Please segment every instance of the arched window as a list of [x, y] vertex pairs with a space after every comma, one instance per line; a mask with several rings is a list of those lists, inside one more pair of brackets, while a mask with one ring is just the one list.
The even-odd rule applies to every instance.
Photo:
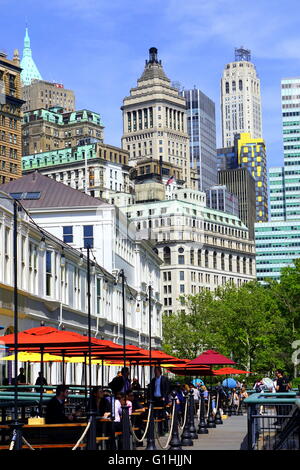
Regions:
[[169, 247], [164, 247], [163, 252], [163, 260], [165, 264], [171, 264], [171, 251]]
[[243, 89], [243, 83], [241, 79], [239, 81], [239, 90], [242, 91]]
[[213, 254], [213, 268], [216, 269], [217, 269], [217, 254], [215, 251]]
[[229, 82], [226, 82], [225, 86], [225, 90], [228, 95], [229, 92]]
[[235, 92], [236, 90], [236, 82], [234, 81], [232, 81], [232, 92]]
[[230, 253], [229, 258], [229, 271], [232, 271], [232, 256]]
[[198, 266], [201, 266], [201, 249], [198, 249]]
[[194, 249], [191, 249], [190, 252], [190, 264], [193, 265], [194, 265]]
[[252, 275], [253, 268], [252, 263], [252, 259], [250, 259], [249, 262], [249, 273]]
[[240, 273], [240, 257], [238, 256], [237, 255], [236, 260], [237, 273]]

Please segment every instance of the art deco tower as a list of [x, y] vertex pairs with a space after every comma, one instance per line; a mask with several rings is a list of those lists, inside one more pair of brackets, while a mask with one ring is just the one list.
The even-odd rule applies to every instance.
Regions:
[[153, 47], [149, 51], [149, 60], [146, 60], [145, 68], [135, 87], [130, 90], [130, 96], [124, 97], [122, 109], [123, 115], [123, 128], [122, 147], [130, 152], [130, 164], [135, 167], [140, 178], [148, 177], [165, 184], [172, 176], [179, 186], [193, 187], [193, 177], [195, 173], [190, 168], [189, 137], [187, 131], [186, 102], [177, 89], [171, 85], [170, 79], [166, 76], [161, 63], [157, 56], [157, 49]]
[[255, 66], [251, 61], [251, 55], [249, 50], [243, 48], [235, 49], [235, 61], [227, 64], [224, 70], [221, 82], [221, 103], [223, 147], [230, 147], [234, 145], [234, 135], [242, 133], [250, 133], [252, 138], [262, 138], [261, 98], [260, 93], [260, 81], [257, 74]]
[[24, 40], [24, 44], [23, 55], [21, 62], [21, 66], [22, 70], [21, 75], [22, 85], [31, 85], [32, 80], [36, 79], [38, 80], [42, 80], [42, 77], [32, 57], [32, 51], [30, 45], [30, 40], [28, 32], [28, 28], [27, 27]]

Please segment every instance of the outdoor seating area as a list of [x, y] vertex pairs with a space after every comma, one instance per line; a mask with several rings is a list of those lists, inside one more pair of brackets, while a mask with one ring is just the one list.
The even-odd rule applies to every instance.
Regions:
[[[276, 394], [253, 394], [234, 378], [251, 372], [236, 368], [234, 361], [215, 351], [209, 350], [192, 360], [176, 358], [161, 351], [144, 349], [131, 345], [122, 346], [109, 341], [86, 337], [79, 334], [42, 326], [18, 333], [17, 355], [14, 334], [2, 337], [5, 353], [1, 361], [14, 362], [16, 372], [20, 363], [31, 360], [40, 363], [39, 383], [26, 384], [23, 374], [11, 379], [9, 384], [0, 386], [0, 450], [70, 449], [75, 450], [130, 450], [141, 448], [149, 450], [162, 449], [175, 450], [187, 448], [197, 448], [195, 441], [235, 416], [245, 417], [248, 412], [248, 434], [246, 439], [246, 420], [244, 430], [241, 434], [241, 441], [245, 437], [245, 448], [252, 449], [267, 448], [265, 435], [268, 428], [268, 445], [280, 445], [276, 435], [274, 411], [282, 426], [289, 415], [294, 423], [299, 412], [294, 412], [298, 402], [296, 392], [289, 392], [288, 396], [280, 397]], [[65, 384], [65, 371], [68, 361], [82, 363], [84, 372], [84, 385]], [[61, 369], [62, 384], [48, 384], [44, 377], [45, 363], [54, 361]], [[103, 367], [122, 366], [121, 372], [109, 383], [104, 383]], [[101, 384], [92, 382], [92, 366], [101, 365], [101, 373], [95, 377]], [[161, 396], [157, 395], [157, 382], [162, 389]], [[288, 436], [289, 447], [296, 440]], [[138, 375], [130, 382], [131, 373]], [[150, 374], [146, 381], [145, 367]], [[162, 366], [165, 372], [161, 376]]]

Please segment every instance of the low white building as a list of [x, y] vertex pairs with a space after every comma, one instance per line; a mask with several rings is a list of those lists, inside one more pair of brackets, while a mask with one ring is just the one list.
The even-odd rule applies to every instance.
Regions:
[[[54, 180], [36, 173], [32, 173], [0, 187], [0, 189], [18, 199], [38, 225], [52, 234], [70, 249], [74, 249], [79, 257], [81, 252], [85, 255], [89, 244], [91, 255], [91, 260], [98, 264], [114, 282], [101, 284], [100, 291], [101, 302], [98, 306], [98, 323], [105, 338], [122, 343], [122, 331], [123, 315], [120, 270], [123, 269], [126, 277], [126, 334], [127, 342], [145, 347], [149, 344], [148, 329], [148, 286], [152, 285], [152, 347], [161, 347], [161, 333], [160, 272], [161, 261], [148, 242], [135, 239], [135, 230], [130, 228], [127, 219], [117, 208]], [[61, 291], [59, 282], [54, 275], [52, 291], [48, 298], [54, 302], [77, 302], [74, 287], [79, 281], [77, 277], [66, 283], [67, 287]], [[71, 307], [80, 308], [80, 304], [76, 303]]]

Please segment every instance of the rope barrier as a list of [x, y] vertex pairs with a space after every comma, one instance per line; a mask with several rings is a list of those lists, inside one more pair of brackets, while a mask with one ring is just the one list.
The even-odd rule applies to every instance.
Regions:
[[156, 439], [160, 448], [163, 450], [166, 450], [169, 445], [170, 442], [172, 437], [173, 428], [174, 424], [175, 408], [175, 401], [173, 402], [172, 417], [170, 431], [166, 446], [162, 446], [162, 445], [159, 439], [158, 434], [157, 426], [155, 426]]
[[34, 449], [26, 439], [22, 436], [22, 439], [25, 444], [26, 445], [30, 448], [29, 449], [34, 451], [37, 449]]
[[147, 421], [146, 428], [143, 437], [140, 439], [137, 437], [132, 427], [132, 423], [130, 421], [130, 424], [131, 432], [136, 441], [142, 443], [145, 438], [147, 434], [149, 426], [150, 420], [151, 411], [152, 407], [152, 402], [149, 407]]
[[188, 401], [186, 398], [185, 404], [184, 419], [182, 427], [180, 426], [179, 425], [179, 430], [182, 431], [183, 431], [184, 428], [186, 424], [187, 412], [188, 405]]
[[83, 440], [86, 434], [89, 429], [91, 424], [92, 419], [91, 417], [87, 425], [87, 426], [84, 431], [82, 435], [79, 439], [75, 445], [72, 449], [72, 451], [76, 450]]

